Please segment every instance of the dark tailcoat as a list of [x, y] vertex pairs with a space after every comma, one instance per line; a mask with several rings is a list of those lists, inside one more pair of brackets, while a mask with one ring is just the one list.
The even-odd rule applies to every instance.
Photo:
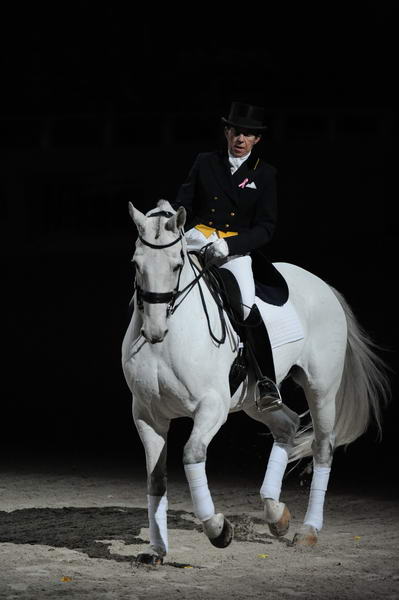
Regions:
[[[256, 156], [253, 149], [250, 156], [232, 176], [227, 152], [212, 152], [199, 154], [194, 163], [185, 182], [181, 185], [174, 207], [184, 206], [187, 212], [186, 230], [200, 223], [225, 232], [232, 231], [240, 235], [225, 238], [231, 255], [245, 254], [268, 243], [272, 238], [275, 229], [277, 213], [276, 198], [276, 173], [274, 168]], [[245, 187], [239, 185], [247, 179]]]

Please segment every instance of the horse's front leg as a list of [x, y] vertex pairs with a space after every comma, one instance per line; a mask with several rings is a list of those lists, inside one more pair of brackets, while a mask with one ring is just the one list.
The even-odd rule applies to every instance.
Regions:
[[204, 399], [200, 401], [199, 406], [194, 416], [194, 425], [189, 439], [184, 448], [183, 459], [185, 472], [190, 489], [194, 511], [198, 519], [202, 522], [204, 531], [213, 545], [223, 549], [231, 543], [233, 536], [233, 525], [220, 513], [215, 514], [215, 509], [208, 486], [206, 471], [206, 457], [208, 445], [223, 424], [227, 420], [228, 409], [221, 398], [215, 393], [211, 393]]
[[167, 497], [167, 476], [166, 471], [167, 437], [170, 421], [160, 417], [156, 424], [145, 411], [141, 413], [138, 407], [133, 407], [133, 413], [135, 424], [145, 450], [147, 474], [147, 494], [150, 546], [136, 558], [138, 562], [155, 565], [161, 564], [168, 550], [167, 515], [168, 502]]

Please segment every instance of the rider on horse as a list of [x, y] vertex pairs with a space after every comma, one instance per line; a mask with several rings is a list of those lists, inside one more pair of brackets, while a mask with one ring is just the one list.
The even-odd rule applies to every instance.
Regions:
[[270, 242], [276, 226], [276, 184], [275, 169], [257, 156], [256, 147], [265, 129], [263, 108], [233, 101], [228, 118], [222, 117], [228, 150], [198, 154], [185, 182], [180, 187], [174, 207], [183, 206], [187, 211], [186, 236], [189, 251], [199, 251], [205, 249], [204, 259], [232, 272], [237, 281], [241, 292], [244, 322], [241, 331], [245, 331], [246, 344], [249, 348], [249, 356], [258, 381], [259, 403], [266, 409], [281, 401], [279, 391], [274, 381], [274, 370], [267, 338], [259, 311], [255, 303], [255, 286], [250, 252]]

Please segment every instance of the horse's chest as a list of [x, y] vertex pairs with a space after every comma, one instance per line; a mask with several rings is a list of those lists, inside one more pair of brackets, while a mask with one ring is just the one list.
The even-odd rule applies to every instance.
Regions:
[[179, 406], [181, 410], [182, 405], [188, 408], [190, 396], [189, 392], [184, 384], [176, 374], [173, 368], [163, 360], [158, 357], [145, 361], [145, 364], [133, 364], [130, 371], [131, 379], [131, 387], [134, 397], [141, 401], [155, 405], [168, 406], [172, 412], [174, 407]]

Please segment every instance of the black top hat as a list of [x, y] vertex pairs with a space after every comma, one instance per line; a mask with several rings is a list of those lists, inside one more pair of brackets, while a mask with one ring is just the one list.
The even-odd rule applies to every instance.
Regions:
[[232, 102], [228, 118], [222, 117], [222, 121], [227, 125], [248, 130], [262, 132], [268, 128], [264, 124], [264, 109], [260, 107], [238, 102]]

